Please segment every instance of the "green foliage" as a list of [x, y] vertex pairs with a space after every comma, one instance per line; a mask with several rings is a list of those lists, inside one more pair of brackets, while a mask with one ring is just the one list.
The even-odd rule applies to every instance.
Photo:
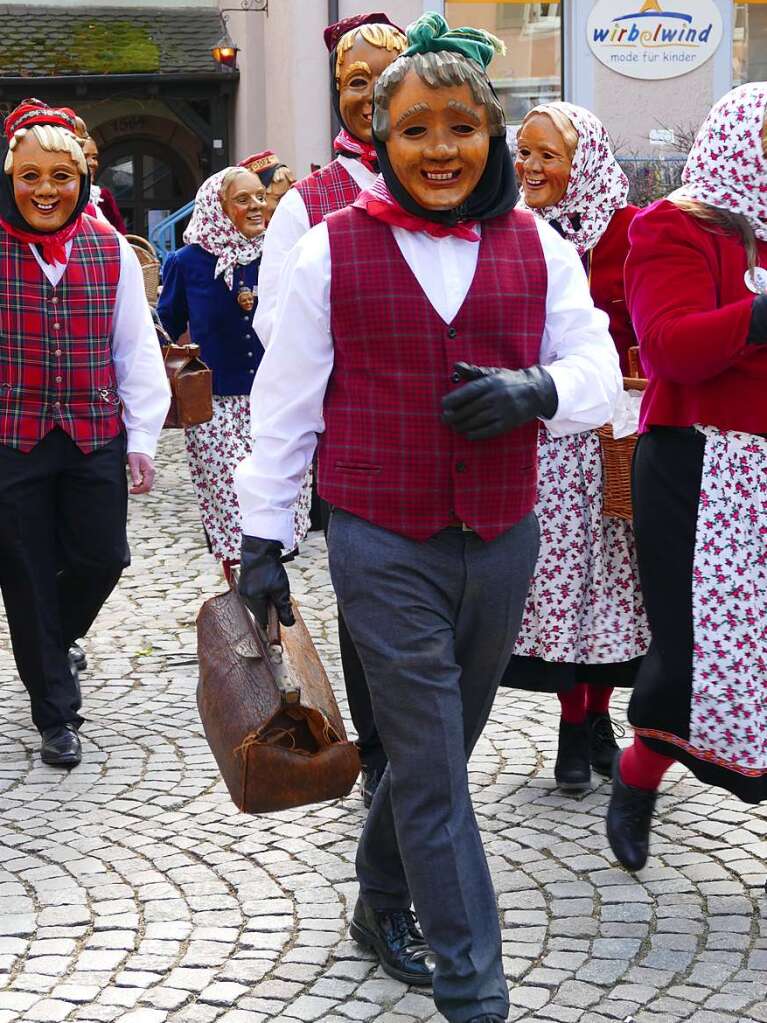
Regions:
[[[160, 50], [147, 29], [127, 21], [93, 22], [78, 18], [70, 12], [67, 19], [69, 30], [62, 36], [56, 35], [53, 39], [43, 32], [32, 32], [25, 40], [26, 53], [46, 54], [45, 69], [36, 64], [34, 74], [60, 75], [73, 74], [120, 74], [157, 72], [160, 67]], [[16, 47], [12, 50], [0, 47], [0, 73], [25, 75], [30, 73], [24, 66], [25, 52]]]

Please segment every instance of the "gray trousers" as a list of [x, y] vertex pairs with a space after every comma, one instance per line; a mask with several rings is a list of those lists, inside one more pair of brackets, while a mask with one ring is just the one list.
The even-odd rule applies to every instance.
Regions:
[[538, 551], [538, 525], [533, 513], [492, 542], [483, 542], [476, 534], [451, 527], [424, 542], [412, 541], [338, 509], [332, 513], [328, 536], [331, 577], [348, 627], [368, 678], [376, 724], [389, 762], [367, 818], [357, 854], [357, 871], [363, 898], [376, 909], [415, 907], [425, 936], [437, 959], [433, 999], [449, 1023], [462, 1023], [490, 1012], [506, 1018], [509, 1003], [501, 956], [501, 939], [495, 895], [469, 793], [467, 761], [489, 716], [495, 692], [515, 642]]

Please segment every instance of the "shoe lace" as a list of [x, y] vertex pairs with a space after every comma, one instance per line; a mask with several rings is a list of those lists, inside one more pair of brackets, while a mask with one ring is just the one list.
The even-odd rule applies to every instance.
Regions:
[[389, 929], [393, 940], [406, 946], [419, 946], [424, 943], [422, 938], [418, 937], [419, 931], [415, 914], [412, 910], [397, 910], [388, 913]]
[[616, 737], [621, 738], [625, 737], [626, 733], [625, 729], [620, 723], [614, 722], [606, 715], [599, 718], [594, 722], [592, 732], [592, 746], [603, 748], [607, 747], [611, 748], [617, 746]]

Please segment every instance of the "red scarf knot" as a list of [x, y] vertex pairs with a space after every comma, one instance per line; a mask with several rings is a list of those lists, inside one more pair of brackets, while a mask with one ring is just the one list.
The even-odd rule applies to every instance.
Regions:
[[352, 135], [343, 127], [334, 140], [333, 147], [334, 151], [343, 155], [349, 155], [359, 158], [362, 164], [373, 173], [378, 174], [378, 166], [376, 150], [373, 144], [364, 142]]
[[480, 237], [476, 221], [467, 221], [451, 226], [440, 224], [417, 216], [406, 211], [399, 205], [380, 176], [369, 189], [362, 191], [352, 205], [365, 210], [369, 215], [394, 227], [400, 227], [410, 231], [425, 232], [436, 238], [452, 236], [473, 242], [480, 242]]
[[67, 264], [66, 244], [78, 234], [82, 225], [82, 215], [70, 224], [51, 234], [42, 235], [24, 231], [11, 225], [0, 217], [0, 226], [9, 234], [21, 242], [38, 246], [41, 250], [44, 261], [49, 264], [57, 263], [62, 264]]

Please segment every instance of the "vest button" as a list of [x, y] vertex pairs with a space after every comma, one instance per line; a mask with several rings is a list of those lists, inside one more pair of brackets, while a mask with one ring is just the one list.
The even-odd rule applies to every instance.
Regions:
[[457, 473], [462, 473], [466, 471], [467, 465], [462, 461], [458, 461], [455, 466]]
[[58, 296], [54, 295], [51, 299], [52, 304], [56, 304], [60, 301], [59, 300]]
[[61, 402], [59, 401], [55, 401], [52, 405], [56, 408], [60, 408], [61, 404]]
[[62, 377], [60, 376], [56, 376], [55, 378], [55, 382], [57, 383], [61, 383], [62, 381]]
[[61, 324], [58, 322], [54, 322], [52, 326], [53, 326], [53, 329], [58, 330], [62, 329], [61, 328]]
[[56, 355], [54, 356], [60, 357], [62, 354], [62, 350], [59, 348], [57, 348], [54, 353]]
[[451, 339], [456, 337], [457, 335], [457, 330], [452, 326], [450, 326], [447, 330], [447, 336]]

